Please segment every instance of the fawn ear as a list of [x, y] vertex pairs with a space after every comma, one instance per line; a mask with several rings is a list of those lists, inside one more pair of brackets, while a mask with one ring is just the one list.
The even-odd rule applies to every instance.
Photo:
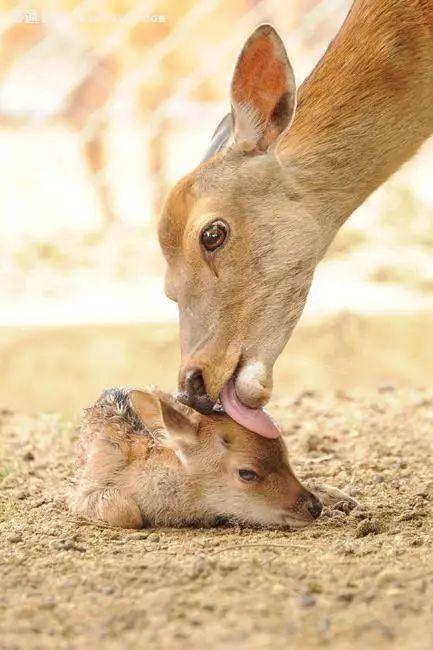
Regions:
[[173, 397], [158, 390], [143, 391], [139, 390], [134, 390], [129, 393], [130, 403], [135, 412], [141, 420], [151, 431], [155, 431], [160, 442], [175, 451], [181, 459], [186, 450], [197, 441], [197, 434], [200, 417], [198, 413], [179, 402]]
[[247, 40], [237, 62], [231, 86], [231, 99], [234, 122], [234, 137], [236, 142], [243, 142], [259, 152], [265, 152], [290, 125], [294, 116], [296, 105], [296, 84], [293, 71], [282, 40], [271, 25], [265, 24], [258, 27]]
[[196, 412], [172, 398], [167, 399], [161, 398], [160, 405], [163, 422], [165, 426], [166, 433], [165, 437], [166, 445], [177, 451], [184, 451], [188, 447], [197, 441], [197, 434], [200, 417], [200, 415]]

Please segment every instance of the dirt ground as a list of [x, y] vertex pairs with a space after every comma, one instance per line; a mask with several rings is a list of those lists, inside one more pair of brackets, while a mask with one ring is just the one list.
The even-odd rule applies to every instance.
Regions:
[[351, 492], [363, 504], [348, 515], [336, 510], [327, 510], [315, 525], [297, 532], [221, 528], [129, 531], [95, 526], [72, 518], [65, 509], [63, 496], [74, 468], [75, 425], [59, 415], [24, 416], [3, 410], [0, 420], [0, 574], [0, 647], [4, 650], [38, 648], [74, 649], [95, 648], [275, 648], [391, 648], [421, 650], [433, 647], [432, 464], [433, 442], [433, 391], [398, 389], [386, 385], [379, 391], [357, 396], [341, 392], [331, 395], [304, 393], [292, 401], [275, 400], [273, 411], [283, 424], [295, 468], [303, 479], [313, 477]]

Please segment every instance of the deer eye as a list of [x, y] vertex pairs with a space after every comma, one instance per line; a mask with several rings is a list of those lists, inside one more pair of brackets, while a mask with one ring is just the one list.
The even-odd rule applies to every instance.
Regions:
[[259, 478], [257, 474], [257, 473], [252, 470], [246, 469], [239, 469], [238, 472], [239, 476], [243, 481], [250, 482], [257, 481]]
[[221, 247], [226, 240], [228, 233], [228, 226], [224, 222], [217, 220], [205, 227], [200, 236], [201, 243], [207, 251], [212, 252]]

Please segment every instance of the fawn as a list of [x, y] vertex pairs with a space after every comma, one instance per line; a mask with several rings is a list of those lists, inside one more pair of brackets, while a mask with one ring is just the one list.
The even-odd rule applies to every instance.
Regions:
[[72, 513], [125, 528], [139, 528], [145, 525], [166, 526], [198, 525], [209, 526], [223, 521], [257, 526], [302, 528], [321, 515], [322, 505], [317, 493], [331, 502], [345, 500], [353, 506], [356, 502], [338, 490], [323, 487], [315, 494], [303, 486], [293, 473], [282, 437], [266, 438], [251, 432], [221, 412], [203, 415], [186, 406], [173, 397], [155, 388], [132, 390], [115, 388], [105, 391], [96, 403], [86, 411], [80, 430], [80, 457], [81, 469], [69, 501]]

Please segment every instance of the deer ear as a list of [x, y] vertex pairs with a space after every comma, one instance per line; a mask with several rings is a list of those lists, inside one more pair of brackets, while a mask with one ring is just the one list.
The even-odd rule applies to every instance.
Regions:
[[139, 390], [134, 390], [129, 393], [129, 400], [134, 411], [147, 428], [157, 432], [157, 437], [162, 444], [174, 450], [182, 461], [184, 452], [197, 441], [197, 434], [200, 416], [197, 412], [184, 405], [174, 398], [158, 390], [145, 391]]
[[261, 152], [265, 152], [290, 125], [294, 116], [296, 105], [296, 81], [283, 42], [275, 30], [271, 25], [264, 24], [257, 28], [246, 42], [237, 62], [232, 82], [231, 91], [232, 112], [234, 120], [234, 137], [236, 142], [242, 141]]
[[211, 141], [211, 143], [204, 156], [201, 162], [204, 162], [220, 151], [226, 148], [231, 137], [233, 129], [233, 118], [232, 113], [228, 113], [219, 123], [214, 132]]

